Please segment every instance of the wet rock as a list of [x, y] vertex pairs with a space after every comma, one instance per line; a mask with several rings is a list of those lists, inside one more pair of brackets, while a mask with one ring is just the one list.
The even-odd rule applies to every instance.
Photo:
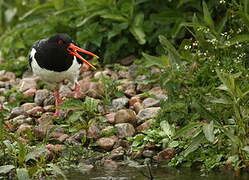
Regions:
[[117, 129], [117, 133], [118, 137], [122, 138], [126, 137], [133, 136], [135, 132], [135, 130], [133, 126], [134, 125], [132, 125], [128, 123], [119, 123], [121, 124], [116, 124], [115, 126]]
[[149, 92], [150, 94], [155, 95], [157, 99], [162, 100], [162, 99], [165, 100], [168, 98], [166, 91], [160, 87], [156, 87], [152, 88]]
[[115, 124], [122, 123], [127, 123], [136, 124], [137, 118], [136, 120], [136, 115], [134, 111], [129, 109], [122, 109], [117, 112], [116, 113], [114, 118], [115, 120]]
[[24, 112], [23, 108], [19, 107], [14, 107], [16, 108], [13, 108], [10, 114], [10, 117], [9, 118], [11, 119], [20, 115], [25, 115], [25, 110]]
[[96, 143], [97, 143], [99, 147], [105, 150], [111, 150], [115, 143], [115, 142], [114, 138], [108, 137], [103, 137], [99, 139], [98, 139]]
[[51, 118], [52, 114], [53, 113], [45, 112], [47, 113], [43, 113], [40, 118], [37, 119], [36, 121], [37, 121], [39, 125], [44, 126], [45, 126], [45, 127], [53, 124], [53, 122]]
[[128, 89], [127, 88], [124, 92], [125, 95], [129, 97], [132, 97], [136, 95], [136, 90], [132, 88]]
[[20, 142], [24, 145], [27, 145], [30, 141], [29, 140], [22, 137], [19, 137], [17, 138], [19, 141]]
[[131, 97], [131, 99], [129, 101], [129, 106], [132, 106], [137, 102], [141, 103], [141, 99], [138, 97]]
[[154, 151], [150, 150], [144, 150], [142, 154], [144, 157], [149, 158], [153, 157], [154, 153]]
[[34, 101], [37, 105], [42, 106], [43, 106], [43, 104], [44, 100], [48, 98], [50, 96], [50, 92], [46, 89], [40, 89], [42, 90], [37, 90]]
[[49, 144], [45, 146], [47, 147], [46, 148], [50, 151], [54, 153], [59, 153], [66, 147], [64, 145], [58, 144], [52, 145], [54, 144]]
[[146, 121], [137, 127], [136, 128], [137, 132], [142, 132], [146, 130], [150, 129], [152, 121], [148, 120]]
[[25, 78], [21, 80], [19, 85], [19, 89], [22, 93], [23, 92], [27, 90], [32, 88], [36, 88], [37, 85], [36, 80], [35, 78]]
[[103, 163], [104, 167], [108, 169], [113, 169], [111, 170], [116, 169], [118, 168], [118, 163], [112, 160], [104, 160]]
[[11, 123], [17, 126], [18, 126], [25, 123], [30, 124], [31, 124], [32, 120], [33, 122], [32, 118], [28, 118], [24, 115], [20, 115], [10, 120]]
[[14, 80], [16, 77], [14, 73], [12, 72], [6, 72], [2, 75], [0, 75], [0, 81], [7, 81]]
[[44, 110], [42, 107], [38, 106], [35, 107], [27, 111], [27, 115], [28, 114], [31, 116], [40, 116], [42, 112], [43, 114]]
[[[61, 97], [69, 97], [67, 98], [73, 97], [74, 93], [73, 92], [68, 86], [64, 85], [62, 85], [59, 90]], [[47, 105], [49, 105], [48, 103]]]
[[117, 111], [118, 110], [123, 109], [127, 106], [129, 99], [125, 97], [119, 97], [121, 98], [114, 99], [112, 100], [112, 104], [113, 108]]
[[137, 102], [133, 104], [134, 109], [137, 115], [142, 109], [144, 109], [142, 104], [139, 102]]
[[35, 137], [40, 138], [38, 139], [42, 139], [46, 137], [48, 133], [49, 129], [53, 128], [51, 127], [53, 126], [39, 126], [41, 125], [34, 127], [33, 129]]
[[100, 136], [100, 129], [94, 124], [93, 124], [88, 128], [87, 133], [88, 137], [95, 139], [98, 139]]
[[129, 56], [128, 56], [120, 60], [120, 63], [123, 65], [127, 66], [132, 64], [135, 59], [135, 56], [133, 55]]
[[128, 71], [127, 71], [122, 70], [118, 72], [118, 74], [119, 78], [124, 79], [129, 79], [130, 77], [130, 75]]
[[33, 126], [25, 123], [26, 124], [21, 124], [17, 130], [16, 132], [20, 133], [24, 133], [29, 130], [33, 130], [32, 129]]
[[175, 150], [172, 148], [167, 148], [157, 154], [157, 156], [155, 157], [158, 162], [163, 162], [169, 160], [174, 157], [175, 154]]
[[106, 114], [105, 117], [107, 118], [107, 122], [110, 122], [108, 123], [114, 124], [115, 123], [115, 119], [114, 118], [116, 113], [112, 112], [113, 113]]
[[22, 94], [26, 97], [34, 97], [36, 93], [37, 89], [35, 88], [31, 88], [27, 90]]
[[145, 92], [149, 91], [151, 87], [151, 84], [144, 84], [140, 83], [142, 84], [138, 84], [136, 88], [136, 90], [138, 93]]
[[160, 100], [159, 100], [152, 98], [148, 98], [144, 99], [144, 100], [142, 104], [144, 108], [153, 107], [158, 107], [160, 104]]
[[24, 103], [26, 104], [22, 104], [21, 107], [24, 111], [28, 111], [32, 109], [38, 105], [35, 103]]
[[138, 120], [138, 123], [141, 123], [145, 121], [146, 120], [151, 119], [155, 117], [156, 117], [156, 116], [161, 108], [159, 107], [151, 107], [149, 108], [143, 109], [139, 112], [137, 116]]
[[55, 98], [53, 94], [51, 92], [48, 97], [44, 100], [43, 105], [44, 106], [50, 106], [55, 104]]
[[68, 137], [69, 139], [69, 135], [65, 134], [61, 134], [57, 139], [59, 142], [64, 142]]
[[83, 137], [87, 135], [87, 132], [84, 130], [80, 130], [79, 132], [68, 138], [67, 138], [65, 142], [68, 144], [76, 144], [74, 145], [80, 144], [82, 139], [83, 139]]
[[124, 156], [125, 152], [123, 147], [121, 146], [118, 147], [112, 150], [110, 156], [109, 154], [108, 159], [115, 160], [123, 160], [124, 158]]

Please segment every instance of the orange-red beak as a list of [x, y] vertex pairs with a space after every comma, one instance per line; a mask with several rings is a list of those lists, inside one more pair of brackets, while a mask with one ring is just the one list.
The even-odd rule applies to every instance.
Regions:
[[70, 44], [67, 49], [67, 50], [69, 53], [70, 54], [75, 56], [91, 67], [94, 69], [96, 69], [93, 65], [77, 53], [77, 51], [81, 52], [88, 55], [93, 56], [97, 58], [99, 58], [98, 56], [90, 52], [78, 47], [72, 43], [70, 43]]

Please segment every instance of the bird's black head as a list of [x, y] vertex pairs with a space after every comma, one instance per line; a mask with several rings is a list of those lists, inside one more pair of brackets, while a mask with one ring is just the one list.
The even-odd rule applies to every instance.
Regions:
[[66, 53], [67, 51], [68, 46], [72, 43], [75, 44], [70, 36], [66, 34], [57, 34], [53, 36], [52, 36], [48, 39], [48, 43], [52, 44], [56, 47], [60, 49], [64, 49]]
[[77, 46], [75, 44], [70, 36], [66, 34], [56, 34], [42, 41], [44, 43], [40, 43], [40, 46], [35, 50], [39, 49], [36, 55], [36, 59], [37, 59], [40, 66], [50, 70], [63, 71], [67, 70], [71, 65], [73, 61], [74, 57], [76, 57], [80, 62], [80, 60], [87, 64], [95, 69], [95, 67], [81, 56], [82, 55], [79, 55], [77, 51], [86, 54], [97, 57], [98, 59], [98, 56]]

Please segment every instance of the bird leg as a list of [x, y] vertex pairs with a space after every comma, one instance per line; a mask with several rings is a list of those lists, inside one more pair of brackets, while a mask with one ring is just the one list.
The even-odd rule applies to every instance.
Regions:
[[81, 88], [79, 84], [79, 83], [76, 82], [75, 84], [74, 91], [74, 98], [80, 98], [81, 96]]
[[[59, 92], [59, 89], [55, 88], [57, 89], [54, 89], [53, 93], [55, 98], [55, 106], [57, 107], [61, 105], [62, 103], [63, 102]], [[56, 109], [54, 115], [53, 113], [53, 117], [57, 118], [61, 116], [61, 112], [60, 109]]]

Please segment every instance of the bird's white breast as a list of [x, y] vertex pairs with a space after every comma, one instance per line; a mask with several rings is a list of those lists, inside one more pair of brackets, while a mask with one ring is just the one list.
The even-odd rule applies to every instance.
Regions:
[[81, 64], [78, 63], [76, 58], [74, 55], [74, 59], [73, 62], [71, 66], [68, 70], [60, 72], [57, 72], [45, 69], [40, 67], [35, 59], [35, 55], [36, 51], [33, 47], [30, 54], [30, 56], [32, 59], [31, 65], [33, 73], [38, 76], [44, 81], [48, 82], [49, 83], [58, 83], [66, 79], [70, 80], [72, 83], [77, 82], [77, 79], [79, 75], [80, 71]]

